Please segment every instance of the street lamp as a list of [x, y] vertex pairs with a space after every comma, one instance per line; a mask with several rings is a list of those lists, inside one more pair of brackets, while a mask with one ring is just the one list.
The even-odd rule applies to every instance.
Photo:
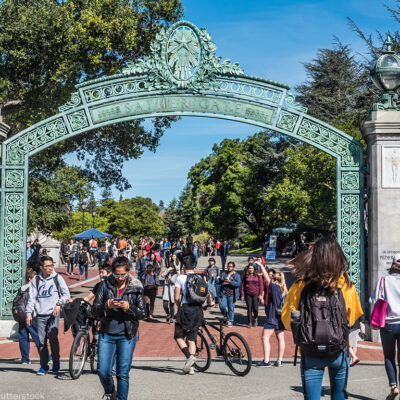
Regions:
[[85, 211], [86, 205], [83, 203], [81, 206], [83, 214], [82, 217], [82, 233], [85, 229]]
[[95, 221], [96, 211], [94, 211], [92, 212], [93, 220], [93, 228], [95, 228]]
[[373, 111], [381, 110], [386, 110], [390, 109], [395, 110], [399, 109], [397, 102], [398, 96], [396, 91], [400, 86], [400, 57], [392, 52], [392, 41], [390, 36], [388, 35], [384, 44], [386, 48], [382, 54], [375, 63], [370, 73], [372, 81], [379, 90], [383, 91], [381, 100], [382, 104], [374, 104]]

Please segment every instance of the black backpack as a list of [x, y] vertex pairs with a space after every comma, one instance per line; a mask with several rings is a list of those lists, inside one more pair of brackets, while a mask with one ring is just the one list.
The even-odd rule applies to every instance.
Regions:
[[187, 274], [186, 289], [185, 296], [188, 304], [193, 305], [201, 306], [206, 301], [208, 293], [208, 286], [204, 279], [200, 276], [193, 273], [194, 274]]
[[26, 314], [26, 306], [28, 301], [29, 295], [29, 286], [28, 289], [24, 291], [21, 290], [21, 287], [18, 291], [16, 296], [13, 301], [12, 306], [12, 312], [14, 320], [19, 323], [24, 323], [26, 320], [27, 315]]
[[292, 326], [293, 338], [296, 345], [300, 347], [302, 351], [306, 356], [315, 357], [329, 357], [338, 356], [348, 345], [349, 332], [350, 330], [347, 318], [347, 313], [345, 301], [341, 290], [339, 289], [332, 293], [322, 290], [314, 290], [306, 285], [301, 293], [299, 309], [300, 313], [299, 319]]

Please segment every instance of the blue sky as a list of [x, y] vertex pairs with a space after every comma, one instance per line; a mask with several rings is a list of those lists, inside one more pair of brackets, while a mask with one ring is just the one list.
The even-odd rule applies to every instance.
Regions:
[[[293, 87], [306, 79], [302, 63], [314, 58], [319, 48], [331, 47], [334, 34], [345, 44], [349, 44], [355, 51], [361, 54], [367, 52], [364, 44], [349, 27], [346, 17], [352, 18], [364, 32], [374, 34], [376, 30], [386, 32], [395, 30], [400, 28], [379, 0], [327, 0], [323, 1], [283, 0], [246, 1], [232, 0], [228, 1], [214, 0], [183, 0], [185, 11], [185, 18], [201, 28], [206, 28], [217, 46], [217, 55], [238, 62], [247, 74], [263, 77], [288, 84]], [[178, 197], [186, 182], [187, 174], [191, 166], [210, 153], [212, 146], [226, 138], [244, 138], [257, 132], [255, 127], [235, 122], [215, 119], [186, 117], [173, 124], [172, 128], [166, 131], [155, 154], [146, 151], [140, 159], [127, 162], [123, 169], [123, 175], [128, 178], [132, 188], [122, 193], [124, 198], [135, 196], [151, 197], [156, 204], [161, 200], [167, 203], [174, 197]], [[76, 163], [75, 155], [69, 155], [68, 162]], [[121, 193], [113, 188], [113, 195], [117, 200]], [[395, 6], [394, 0], [384, 2], [389, 6]], [[100, 198], [100, 189], [95, 196]]]

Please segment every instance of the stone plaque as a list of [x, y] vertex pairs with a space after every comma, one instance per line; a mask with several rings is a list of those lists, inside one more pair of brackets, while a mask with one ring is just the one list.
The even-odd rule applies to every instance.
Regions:
[[400, 146], [382, 146], [382, 188], [400, 188]]

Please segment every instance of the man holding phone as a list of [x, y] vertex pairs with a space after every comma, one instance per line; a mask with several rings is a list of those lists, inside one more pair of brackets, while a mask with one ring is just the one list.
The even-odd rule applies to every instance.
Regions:
[[[136, 345], [139, 320], [144, 319], [146, 314], [143, 293], [143, 287], [140, 281], [134, 278], [129, 274], [130, 262], [128, 258], [121, 256], [113, 261], [112, 269], [113, 273], [104, 280], [105, 284], [100, 286], [95, 298], [92, 311], [94, 317], [100, 320], [100, 329], [98, 353], [98, 374], [102, 385], [105, 391], [105, 398], [109, 400], [115, 399], [124, 400], [128, 398], [129, 386], [129, 374], [134, 350]], [[113, 358], [116, 354], [116, 361], [117, 391], [115, 388], [112, 373]]]

